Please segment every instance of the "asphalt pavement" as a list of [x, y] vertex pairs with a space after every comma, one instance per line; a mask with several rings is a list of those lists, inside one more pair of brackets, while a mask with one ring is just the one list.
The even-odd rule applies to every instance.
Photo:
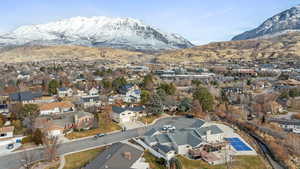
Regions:
[[[89, 137], [89, 138], [72, 141], [65, 143], [61, 144], [58, 149], [58, 154], [61, 155], [72, 152], [77, 152], [83, 150], [99, 147], [105, 145], [114, 143], [129, 139], [143, 135], [143, 133], [152, 129], [160, 130], [163, 125], [173, 125], [178, 129], [201, 126], [203, 124], [203, 120], [181, 117], [169, 117], [158, 120], [155, 124], [143, 127], [125, 131], [126, 132], [119, 132], [113, 133], [97, 139]], [[14, 152], [10, 154], [0, 156], [0, 169], [19, 169], [24, 162], [25, 157], [31, 157], [35, 161], [43, 159], [43, 149], [41, 148], [31, 150]]]

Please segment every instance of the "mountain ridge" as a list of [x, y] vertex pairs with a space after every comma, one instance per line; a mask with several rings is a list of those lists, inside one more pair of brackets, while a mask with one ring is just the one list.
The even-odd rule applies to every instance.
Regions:
[[133, 18], [117, 18], [101, 16], [95, 17], [75, 17], [47, 23], [46, 24], [28, 25], [21, 26], [14, 30], [0, 35], [0, 47], [11, 46], [34, 45], [77, 45], [97, 47], [109, 47], [129, 50], [154, 51], [177, 49], [193, 47], [193, 44], [184, 38], [177, 34], [164, 32], [159, 29], [153, 27]]
[[282, 34], [292, 31], [300, 31], [300, 5], [298, 5], [291, 8], [277, 14], [269, 18], [256, 28], [253, 29], [240, 34], [232, 38], [232, 40], [243, 40], [259, 38], [268, 38]]

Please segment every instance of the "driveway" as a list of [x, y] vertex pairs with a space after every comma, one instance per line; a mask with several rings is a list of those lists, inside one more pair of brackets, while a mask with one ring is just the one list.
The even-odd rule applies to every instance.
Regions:
[[140, 128], [145, 126], [142, 122], [138, 121], [133, 121], [131, 122], [127, 122], [120, 124], [122, 128], [126, 128], [127, 130], [131, 129]]
[[[102, 145], [110, 144], [140, 136], [140, 132], [139, 127], [135, 129], [131, 129], [124, 132], [118, 132], [106, 135], [106, 136], [96, 139], [92, 137], [73, 141], [68, 142], [61, 144], [58, 150], [58, 154], [60, 155], [68, 153], [80, 151], [94, 148], [104, 146]], [[26, 156], [30, 155], [35, 161], [43, 159], [43, 149], [41, 148], [30, 150], [13, 152], [7, 155], [0, 154], [0, 169], [15, 169], [20, 168], [22, 163], [22, 159]], [[167, 124], [175, 126], [177, 129], [193, 127], [201, 126], [203, 125], [203, 121], [196, 119], [191, 119], [183, 117], [168, 117], [170, 118], [159, 119], [154, 125], [146, 126], [143, 131], [144, 132], [154, 129], [159, 130], [162, 126]]]

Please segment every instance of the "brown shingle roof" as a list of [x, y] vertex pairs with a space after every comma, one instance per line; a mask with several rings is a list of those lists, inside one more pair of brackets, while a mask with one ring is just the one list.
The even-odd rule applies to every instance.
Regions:
[[14, 126], [6, 126], [8, 127], [4, 127], [0, 128], [0, 132], [2, 133], [13, 132], [14, 130]]
[[75, 107], [73, 106], [75, 105], [70, 102], [67, 101], [63, 102], [56, 102], [44, 104], [39, 107], [40, 110], [49, 110], [53, 109], [57, 107], [60, 108], [68, 108]]

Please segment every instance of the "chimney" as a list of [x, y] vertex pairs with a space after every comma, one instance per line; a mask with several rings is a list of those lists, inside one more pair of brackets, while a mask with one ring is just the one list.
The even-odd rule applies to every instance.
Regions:
[[129, 160], [133, 159], [132, 158], [131, 152], [124, 152], [123, 154], [124, 158], [128, 159]]
[[211, 135], [211, 130], [207, 130], [206, 133], [206, 135]]
[[78, 121], [78, 115], [76, 113], [74, 116], [74, 123], [76, 124]]

